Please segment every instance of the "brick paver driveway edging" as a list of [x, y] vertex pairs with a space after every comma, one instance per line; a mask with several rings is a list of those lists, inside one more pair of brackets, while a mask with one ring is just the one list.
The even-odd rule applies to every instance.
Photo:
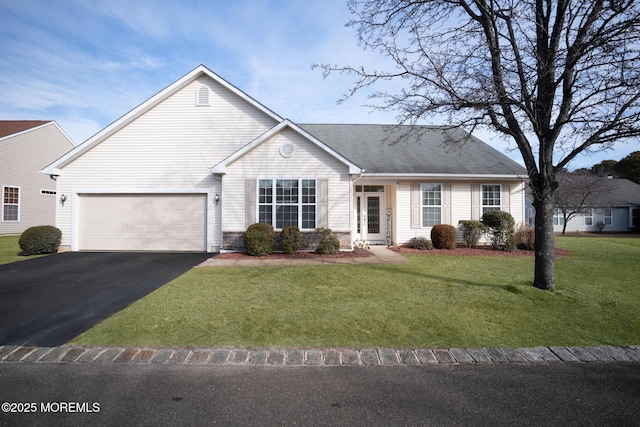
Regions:
[[280, 348], [245, 349], [233, 348], [194, 348], [100, 347], [64, 346], [57, 347], [0, 346], [0, 363], [84, 363], [216, 365], [290, 366], [375, 366], [502, 363], [578, 363], [601, 362], [640, 362], [640, 346], [635, 345], [622, 347], [603, 346], [593, 347], [563, 347], [505, 348], [499, 349], [477, 348], [423, 349], [393, 349], [389, 348], [369, 349], [302, 349]]

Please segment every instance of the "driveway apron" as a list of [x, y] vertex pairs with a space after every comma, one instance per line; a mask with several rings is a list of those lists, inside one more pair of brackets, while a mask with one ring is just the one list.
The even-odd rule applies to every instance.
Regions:
[[94, 253], [74, 252], [53, 255], [4, 265], [0, 265], [0, 345], [58, 346], [63, 344], [120, 310], [184, 273], [209, 258], [211, 254], [201, 253]]

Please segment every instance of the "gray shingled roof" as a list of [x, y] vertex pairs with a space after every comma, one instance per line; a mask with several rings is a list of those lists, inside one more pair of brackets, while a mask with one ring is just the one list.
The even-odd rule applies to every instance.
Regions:
[[387, 174], [466, 174], [517, 175], [527, 176], [526, 169], [495, 149], [459, 128], [430, 126], [347, 124], [303, 124], [299, 126], [360, 167], [365, 169], [366, 173]]
[[604, 186], [604, 191], [605, 195], [602, 201], [603, 206], [640, 206], [640, 185], [632, 181], [625, 179], [605, 179]]

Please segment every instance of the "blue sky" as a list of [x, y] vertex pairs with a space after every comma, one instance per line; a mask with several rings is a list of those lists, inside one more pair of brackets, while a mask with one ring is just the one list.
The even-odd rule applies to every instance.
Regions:
[[[334, 75], [323, 81], [321, 70], [311, 70], [311, 64], [322, 63], [381, 66], [385, 59], [359, 47], [353, 30], [344, 26], [351, 16], [344, 0], [0, 0], [0, 119], [9, 120], [52, 119], [78, 144], [201, 64], [207, 67], [278, 114], [299, 123], [394, 123], [395, 113], [374, 111], [362, 105], [369, 103], [365, 92], [339, 105], [336, 101], [349, 89], [353, 77]], [[618, 144], [617, 150], [578, 159], [571, 167], [589, 166], [607, 158], [619, 159], [639, 149], [638, 144]], [[521, 160], [518, 151], [505, 151], [509, 143], [486, 132], [475, 134], [516, 160]]]

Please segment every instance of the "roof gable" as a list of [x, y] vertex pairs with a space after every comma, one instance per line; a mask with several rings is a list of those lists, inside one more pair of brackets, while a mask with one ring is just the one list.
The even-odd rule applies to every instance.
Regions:
[[435, 126], [385, 125], [351, 124], [300, 124], [301, 127], [366, 171], [366, 175], [374, 174], [403, 175], [471, 175], [516, 176], [527, 177], [526, 169], [497, 150], [458, 127]]
[[42, 172], [48, 174], [55, 175], [60, 173], [60, 169], [85, 153], [95, 146], [108, 138], [130, 123], [162, 102], [195, 80], [202, 76], [207, 76], [249, 104], [273, 119], [279, 122], [283, 120], [281, 117], [204, 66], [200, 65], [192, 71], [141, 104], [81, 144], [61, 158], [48, 166]]
[[27, 131], [41, 126], [47, 124], [52, 122], [50, 121], [36, 120], [8, 120], [4, 121], [0, 121], [0, 139]]
[[221, 162], [211, 168], [211, 172], [215, 174], [224, 174], [227, 167], [253, 150], [283, 130], [289, 128], [296, 132], [347, 166], [350, 174], [357, 174], [362, 172], [361, 168], [339, 153], [300, 127], [289, 120], [285, 119], [277, 125], [268, 131], [228, 157]]

